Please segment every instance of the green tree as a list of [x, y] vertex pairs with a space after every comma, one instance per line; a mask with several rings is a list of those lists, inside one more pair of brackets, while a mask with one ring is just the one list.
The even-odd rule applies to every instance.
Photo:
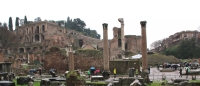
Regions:
[[18, 27], [19, 25], [19, 17], [16, 17], [16, 19], [15, 26]]
[[12, 31], [13, 31], [13, 28], [12, 17], [9, 17], [9, 30]]
[[25, 14], [24, 20], [24, 24], [27, 24], [27, 18]]
[[196, 58], [200, 57], [199, 50], [200, 52], [200, 47], [198, 46], [197, 45], [197, 41], [193, 38], [191, 39], [183, 40], [179, 45], [173, 46], [169, 48], [166, 48], [164, 52], [165, 55], [172, 55], [180, 59]]

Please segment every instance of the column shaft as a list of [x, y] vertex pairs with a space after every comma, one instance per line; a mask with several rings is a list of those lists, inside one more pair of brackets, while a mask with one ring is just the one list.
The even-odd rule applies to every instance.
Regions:
[[142, 34], [142, 70], [147, 70], [148, 68], [148, 64], [147, 51], [147, 45], [146, 32], [146, 21], [142, 21], [140, 22], [141, 26], [141, 28], [142, 32], [141, 30]]
[[108, 44], [108, 33], [107, 28], [108, 24], [104, 23], [103, 26], [103, 58], [104, 62], [103, 60], [104, 64], [104, 69], [105, 71], [109, 71], [109, 57]]

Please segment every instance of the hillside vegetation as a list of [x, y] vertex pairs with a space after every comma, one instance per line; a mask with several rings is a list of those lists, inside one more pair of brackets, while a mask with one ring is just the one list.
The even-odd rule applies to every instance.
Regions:
[[154, 65], [158, 63], [158, 61], [161, 65], [162, 64], [166, 62], [173, 63], [178, 63], [179, 62], [178, 59], [173, 56], [168, 56], [157, 53], [149, 55], [148, 56], [148, 62], [150, 65]]

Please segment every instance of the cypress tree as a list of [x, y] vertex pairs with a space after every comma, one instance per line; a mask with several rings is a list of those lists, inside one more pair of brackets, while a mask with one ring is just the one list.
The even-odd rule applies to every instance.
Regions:
[[12, 31], [13, 31], [13, 26], [12, 21], [12, 17], [9, 17], [9, 30]]
[[25, 14], [24, 23], [25, 24], [27, 24], [27, 18]]
[[16, 27], [19, 26], [19, 18], [17, 16], [16, 19], [15, 25]]

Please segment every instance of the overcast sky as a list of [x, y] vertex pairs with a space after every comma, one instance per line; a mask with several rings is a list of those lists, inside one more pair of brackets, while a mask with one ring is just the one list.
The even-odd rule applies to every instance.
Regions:
[[8, 24], [9, 17], [12, 17], [14, 26], [16, 17], [23, 19], [26, 14], [28, 21], [33, 21], [37, 17], [41, 17], [42, 20], [67, 20], [67, 17], [74, 18], [79, 18], [86, 22], [86, 27], [96, 31], [101, 34], [101, 39], [103, 36], [103, 30], [102, 23], [108, 23], [108, 29], [109, 39], [113, 39], [113, 30], [112, 32], [113, 27], [120, 27], [120, 23], [118, 22], [118, 18], [124, 18], [125, 28], [124, 26], [125, 35], [141, 35], [141, 30], [140, 21], [147, 20], [147, 47], [150, 48], [150, 44], [156, 40], [160, 40], [166, 38], [175, 33], [187, 30], [197, 30], [200, 25], [200, 0], [1, 0], [0, 3], [1, 12], [0, 15], [0, 22], [7, 22]]

